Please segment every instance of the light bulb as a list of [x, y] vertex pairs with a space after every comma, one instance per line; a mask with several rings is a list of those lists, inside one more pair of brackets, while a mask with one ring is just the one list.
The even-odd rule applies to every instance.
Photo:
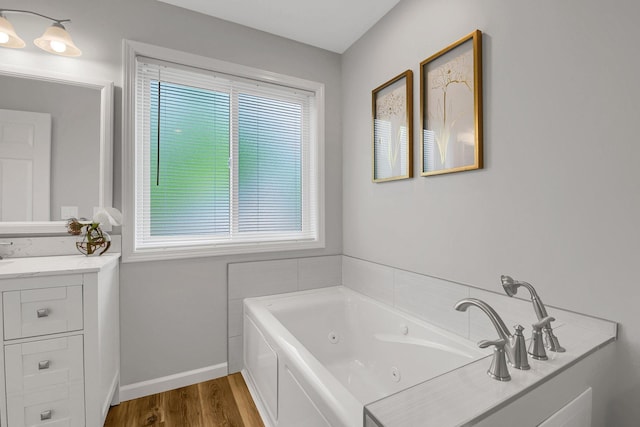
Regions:
[[65, 43], [58, 41], [57, 41], [54, 40], [50, 42], [51, 49], [58, 53], [63, 53], [66, 51], [67, 47]]
[[0, 32], [0, 44], [3, 44], [8, 42], [9, 40], [9, 35], [3, 32]]

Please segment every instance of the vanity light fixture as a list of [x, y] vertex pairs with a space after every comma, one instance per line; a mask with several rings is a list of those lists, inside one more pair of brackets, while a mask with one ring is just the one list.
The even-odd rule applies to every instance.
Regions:
[[74, 57], [80, 56], [82, 52], [74, 43], [62, 23], [70, 22], [70, 19], [56, 19], [34, 12], [24, 10], [4, 9], [0, 9], [0, 46], [11, 48], [21, 48], [25, 47], [25, 43], [17, 34], [13, 26], [6, 18], [5, 13], [13, 13], [28, 14], [38, 16], [53, 21], [53, 24], [47, 28], [42, 36], [34, 40], [34, 44], [41, 49], [50, 53], [63, 56]]
[[4, 13], [0, 10], [0, 45], [4, 47], [13, 48], [21, 48], [25, 47], [25, 43], [17, 34], [12, 24], [5, 18]]

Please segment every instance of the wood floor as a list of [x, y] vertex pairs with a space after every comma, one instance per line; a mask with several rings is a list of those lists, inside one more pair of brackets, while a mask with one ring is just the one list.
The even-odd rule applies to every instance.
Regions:
[[158, 394], [124, 402], [110, 409], [104, 427], [225, 427], [264, 427], [256, 408], [241, 374], [237, 373], [229, 376]]

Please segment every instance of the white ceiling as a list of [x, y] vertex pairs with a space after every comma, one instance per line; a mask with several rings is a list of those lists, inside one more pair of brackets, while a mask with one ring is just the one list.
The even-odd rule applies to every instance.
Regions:
[[163, 2], [209, 15], [325, 49], [341, 54], [357, 40], [383, 16], [401, 0], [158, 0]]

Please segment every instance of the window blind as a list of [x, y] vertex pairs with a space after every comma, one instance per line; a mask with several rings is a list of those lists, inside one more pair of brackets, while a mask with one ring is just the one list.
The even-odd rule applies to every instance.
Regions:
[[318, 238], [318, 207], [317, 174], [313, 160], [317, 148], [311, 135], [314, 95], [303, 90], [202, 70], [138, 57], [136, 65], [136, 136], [135, 249], [201, 245], [245, 245], [287, 241], [310, 241]]

